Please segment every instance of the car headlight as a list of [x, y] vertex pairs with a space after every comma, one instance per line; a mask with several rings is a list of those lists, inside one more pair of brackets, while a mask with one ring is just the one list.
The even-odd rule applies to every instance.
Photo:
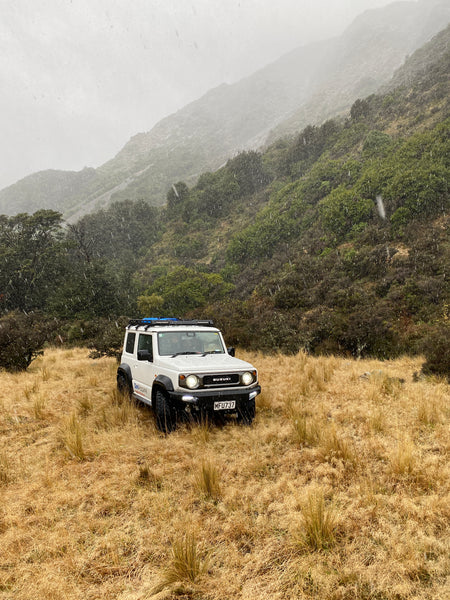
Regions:
[[195, 375], [191, 374], [186, 377], [185, 382], [186, 387], [190, 389], [194, 389], [198, 387], [200, 382], [199, 378]]
[[247, 386], [254, 382], [254, 375], [250, 372], [244, 372], [241, 377], [241, 381], [243, 385]]

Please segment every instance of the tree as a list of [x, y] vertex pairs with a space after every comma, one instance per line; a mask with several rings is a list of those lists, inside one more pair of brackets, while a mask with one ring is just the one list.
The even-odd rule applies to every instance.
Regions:
[[67, 260], [64, 280], [55, 288], [53, 294], [48, 298], [47, 309], [51, 314], [62, 318], [79, 319], [89, 319], [95, 317], [105, 317], [120, 314], [122, 308], [120, 300], [120, 287], [111, 275], [106, 272], [105, 265], [98, 260], [92, 263], [84, 264], [80, 262], [71, 263]]
[[225, 169], [221, 169], [215, 173], [206, 173], [201, 175], [192, 195], [194, 209], [197, 217], [208, 217], [213, 218], [222, 217], [228, 214], [234, 200], [239, 197], [240, 193], [239, 184], [231, 173]]
[[164, 302], [164, 298], [154, 293], [148, 295], [143, 295], [139, 296], [137, 300], [137, 304], [139, 312], [143, 315], [150, 316], [156, 316], [162, 313]]
[[115, 261], [119, 266], [129, 262], [131, 256], [136, 258], [144, 253], [153, 243], [159, 239], [161, 232], [161, 210], [148, 204], [142, 200], [135, 201], [125, 200], [126, 201], [115, 202], [106, 209], [84, 216], [74, 225], [68, 226], [68, 239], [83, 260], [104, 259], [110, 262]]
[[448, 321], [442, 320], [434, 326], [423, 342], [423, 350], [426, 360], [422, 368], [423, 372], [428, 375], [439, 375], [445, 377], [450, 381], [450, 325]]
[[63, 276], [62, 260], [65, 250], [65, 245], [63, 240], [62, 217], [60, 213], [50, 210], [40, 210], [31, 215], [24, 213], [12, 217], [0, 216], [0, 262], [2, 266], [0, 274], [0, 292], [3, 296], [4, 308], [8, 310], [15, 310], [30, 311], [44, 308], [48, 297], [53, 291]]
[[227, 162], [226, 168], [231, 174], [239, 185], [239, 196], [245, 196], [250, 195], [262, 188], [270, 181], [264, 167], [261, 154], [253, 151], [239, 153], [235, 158], [231, 159]]
[[352, 106], [350, 112], [351, 119], [355, 121], [364, 119], [369, 116], [370, 112], [370, 102], [365, 99], [357, 99]]

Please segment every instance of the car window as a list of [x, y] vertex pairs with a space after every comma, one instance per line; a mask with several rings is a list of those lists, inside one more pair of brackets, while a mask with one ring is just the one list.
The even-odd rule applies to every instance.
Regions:
[[225, 351], [219, 333], [211, 331], [171, 331], [158, 333], [158, 344], [159, 354], [163, 356], [168, 356], [180, 353], [224, 353]]
[[138, 345], [138, 351], [141, 350], [148, 350], [153, 358], [152, 340], [152, 336], [149, 334], [139, 334]]
[[134, 349], [136, 334], [132, 332], [128, 332], [127, 337], [125, 351], [128, 353], [133, 354], [134, 350]]

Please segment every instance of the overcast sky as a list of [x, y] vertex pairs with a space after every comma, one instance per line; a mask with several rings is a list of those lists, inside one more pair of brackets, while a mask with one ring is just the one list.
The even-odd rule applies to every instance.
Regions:
[[356, 15], [367, 9], [387, 5], [388, 0], [0, 0], [0, 129], [2, 136], [0, 159], [0, 189], [33, 172], [49, 168], [79, 170], [86, 166], [96, 167], [114, 156], [133, 134], [150, 130], [155, 123], [223, 82], [232, 83], [264, 66], [296, 47], [341, 33]]

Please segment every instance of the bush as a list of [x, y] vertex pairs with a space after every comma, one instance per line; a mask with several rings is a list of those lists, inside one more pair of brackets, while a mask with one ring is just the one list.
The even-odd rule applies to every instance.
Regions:
[[319, 214], [325, 229], [333, 233], [340, 238], [344, 237], [359, 224], [363, 224], [364, 228], [374, 213], [374, 205], [372, 200], [358, 196], [353, 189], [347, 189], [343, 184], [336, 188], [325, 198], [320, 201], [319, 206]]
[[422, 368], [424, 374], [431, 375], [438, 375], [445, 376], [450, 382], [450, 323], [444, 322], [436, 326], [425, 339], [423, 345], [423, 350], [426, 360]]
[[120, 317], [116, 320], [98, 319], [95, 337], [87, 344], [91, 350], [89, 357], [94, 359], [104, 357], [115, 357], [119, 362], [121, 354], [124, 336], [125, 328], [129, 321], [128, 317]]
[[43, 347], [46, 341], [50, 339], [55, 327], [54, 323], [43, 318], [42, 314], [34, 313], [29, 314], [17, 312], [11, 312], [0, 319], [0, 367], [10, 371], [25, 371], [35, 358], [43, 353]]

